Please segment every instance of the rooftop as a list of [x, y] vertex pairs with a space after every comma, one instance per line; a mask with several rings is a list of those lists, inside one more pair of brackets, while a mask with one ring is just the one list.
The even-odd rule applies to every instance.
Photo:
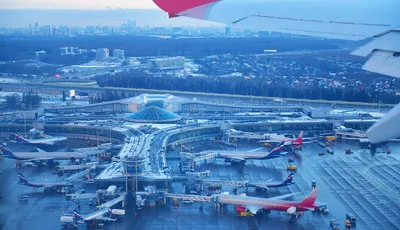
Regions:
[[127, 116], [127, 120], [128, 119], [135, 122], [145, 122], [164, 123], [175, 122], [180, 120], [181, 118], [180, 116], [166, 110], [153, 105], [151, 105], [140, 110]]

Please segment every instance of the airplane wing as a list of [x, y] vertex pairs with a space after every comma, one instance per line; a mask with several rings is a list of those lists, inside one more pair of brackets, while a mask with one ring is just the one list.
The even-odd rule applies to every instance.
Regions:
[[72, 186], [72, 184], [66, 183], [47, 183], [49, 184], [44, 184], [45, 189], [46, 188], [61, 187], [65, 187]]
[[259, 151], [263, 149], [263, 147], [259, 147], [261, 148], [258, 148], [246, 151], [247, 152], [255, 152]]
[[35, 159], [21, 160], [23, 162], [31, 162], [36, 164], [51, 160], [54, 160], [54, 158], [33, 158]]
[[115, 222], [116, 220], [116, 219], [105, 217], [98, 217], [95, 219], [105, 221], [111, 221]]
[[258, 211], [262, 209], [263, 208], [259, 206], [247, 205], [246, 208], [253, 214], [257, 214]]
[[280, 143], [283, 141], [279, 140], [278, 140], [274, 138], [275, 139], [263, 140], [259, 141], [259, 143], [263, 143], [267, 142], [272, 143]]
[[59, 185], [50, 184], [48, 184], [43, 187], [45, 188], [52, 188], [57, 186]]
[[243, 158], [235, 157], [230, 158], [233, 159], [237, 161], [245, 161], [245, 159]]
[[[267, 0], [263, 1], [251, 0], [169, 0], [153, 0], [156, 5], [166, 12], [170, 18], [182, 16], [218, 22], [241, 27], [269, 31], [335, 39], [356, 40], [363, 40], [372, 38], [368, 43], [351, 54], [369, 58], [362, 68], [366, 70], [394, 77], [400, 78], [400, 17], [398, 17], [398, 9], [400, 9], [400, 1], [396, 0], [334, 0], [297, 0]], [[387, 129], [387, 127], [397, 127], [390, 124], [400, 124], [399, 105], [368, 130], [368, 137], [373, 144], [392, 138], [400, 137], [400, 129]]]
[[279, 196], [268, 198], [268, 200], [280, 200], [285, 199], [292, 196], [299, 194], [301, 194], [301, 192], [296, 192], [298, 193], [293, 193]]
[[251, 0], [246, 1], [240, 0], [153, 0], [160, 8], [168, 13], [169, 17], [175, 17], [182, 16], [212, 21], [240, 27], [277, 32], [311, 36], [335, 39], [356, 40], [363, 40], [369, 38], [377, 38], [361, 48], [353, 54], [370, 58], [362, 69], [400, 78], [400, 60], [399, 56], [400, 48], [400, 19], [397, 14], [400, 7], [400, 0], [354, 0], [350, 1], [344, 0], [303, 0], [299, 1], [289, 0], [267, 0], [263, 1]]
[[261, 188], [266, 190], [270, 190], [271, 189], [267, 186], [259, 184], [252, 184], [256, 187]]
[[38, 152], [45, 153], [47, 152], [39, 148], [36, 148]]
[[41, 143], [44, 144], [53, 145], [56, 144], [52, 141], [42, 141]]
[[367, 132], [368, 137], [371, 142], [374, 143], [378, 143], [389, 139], [396, 138], [400, 137], [399, 129], [398, 126], [400, 123], [400, 104], [397, 105], [397, 106], [390, 111], [382, 118], [371, 127]]
[[263, 30], [340, 39], [357, 40], [365, 39], [384, 32], [399, 25], [398, 10], [400, 3], [396, 0], [370, 0], [366, 1], [362, 0], [351, 0], [353, 1], [339, 0], [334, 1], [328, 0], [303, 0], [299, 1], [289, 0], [250, 0], [246, 1], [240, 0], [195, 0], [191, 1], [183, 0], [153, 0], [159, 7], [168, 13], [170, 17], [184, 16], [194, 18], [213, 21], [232, 25]]

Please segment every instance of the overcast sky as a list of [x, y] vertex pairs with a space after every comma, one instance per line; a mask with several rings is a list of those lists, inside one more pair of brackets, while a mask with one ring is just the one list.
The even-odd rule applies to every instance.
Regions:
[[120, 8], [125, 9], [135, 9], [152, 8], [156, 8], [156, 6], [152, 0], [0, 0], [0, 9], [111, 9], [109, 8], [116, 9]]

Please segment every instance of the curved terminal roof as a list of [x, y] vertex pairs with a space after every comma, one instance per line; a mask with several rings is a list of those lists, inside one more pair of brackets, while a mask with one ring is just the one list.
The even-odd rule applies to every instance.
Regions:
[[166, 110], [153, 105], [151, 105], [140, 110], [127, 116], [127, 120], [128, 119], [135, 122], [141, 122], [158, 123], [162, 123], [175, 122], [180, 120], [181, 118], [180, 116], [174, 113], [170, 112]]

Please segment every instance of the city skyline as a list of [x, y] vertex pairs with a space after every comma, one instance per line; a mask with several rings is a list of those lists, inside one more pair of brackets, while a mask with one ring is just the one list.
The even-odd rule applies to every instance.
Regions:
[[20, 0], [16, 1], [12, 0], [1, 0], [0, 2], [3, 10], [7, 9], [71, 9], [78, 10], [76, 9], [87, 10], [115, 9], [147, 9], [156, 8], [156, 6], [152, 0], [136, 0], [132, 1], [122, 0], [112, 0], [114, 1], [106, 0], [87, 0], [83, 1], [75, 0], [59, 0], [55, 1], [47, 0]]
[[183, 17], [173, 18], [169, 19], [166, 13], [158, 9], [119, 9], [97, 10], [63, 10], [59, 9], [55, 10], [42, 10], [34, 9], [30, 10], [18, 9], [14, 9], [10, 10], [0, 10], [0, 27], [7, 27], [24, 28], [28, 27], [29, 23], [33, 23], [37, 22], [41, 25], [57, 25], [80, 26], [97, 25], [99, 24], [103, 26], [120, 26], [124, 21], [133, 20], [137, 21], [138, 25], [161, 26], [198, 26], [223, 25], [223, 24]]

